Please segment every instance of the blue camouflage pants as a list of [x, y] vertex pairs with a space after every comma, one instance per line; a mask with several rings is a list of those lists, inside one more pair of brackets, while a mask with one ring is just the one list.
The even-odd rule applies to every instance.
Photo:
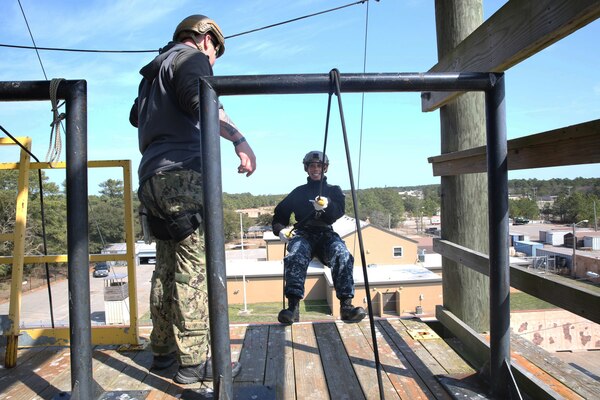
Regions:
[[[150, 338], [153, 354], [166, 354], [175, 351], [180, 365], [184, 366], [197, 365], [207, 357], [209, 342], [209, 319], [206, 277], [204, 236], [202, 225], [190, 235], [179, 242], [172, 240], [156, 240], [157, 256], [155, 270], [152, 277], [150, 299], [150, 309], [153, 326]], [[189, 170], [182, 170], [159, 173], [143, 183], [139, 190], [140, 199], [150, 213], [161, 218], [170, 215], [175, 215], [184, 211], [202, 211], [202, 181], [200, 173]]]
[[345, 244], [338, 234], [333, 231], [327, 231], [313, 232], [305, 230], [297, 230], [287, 245], [287, 254], [284, 259], [285, 279], [285, 295], [304, 298], [304, 288], [308, 265], [314, 256], [318, 257], [322, 263], [331, 268], [332, 276], [336, 293], [338, 299], [354, 298], [354, 290], [353, 269], [354, 259], [348, 250]]

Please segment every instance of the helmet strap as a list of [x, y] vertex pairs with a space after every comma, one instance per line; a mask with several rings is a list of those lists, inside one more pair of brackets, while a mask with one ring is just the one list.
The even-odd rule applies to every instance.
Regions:
[[191, 37], [197, 49], [203, 53], [205, 52], [202, 46], [202, 41], [200, 40], [198, 40], [198, 35], [196, 34], [192, 34]]

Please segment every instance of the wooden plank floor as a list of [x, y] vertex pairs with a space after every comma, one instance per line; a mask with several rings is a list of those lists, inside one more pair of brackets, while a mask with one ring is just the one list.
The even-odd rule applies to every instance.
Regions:
[[[242, 370], [234, 382], [236, 395], [246, 387], [262, 387], [278, 399], [379, 399], [379, 386], [369, 321], [364, 321], [358, 324], [347, 324], [340, 322], [297, 323], [292, 326], [272, 325], [232, 325], [230, 329], [232, 359], [242, 362]], [[386, 399], [424, 399], [485, 398], [486, 388], [481, 386], [473, 369], [425, 324], [417, 320], [395, 319], [382, 319], [375, 322], [382, 388]], [[158, 399], [197, 398], [196, 391], [209, 388], [212, 382], [192, 385], [177, 385], [171, 379], [178, 366], [162, 371], [149, 371], [153, 356], [147, 348], [142, 350], [120, 349], [115, 346], [96, 346], [93, 352], [93, 377], [98, 395], [120, 392], [133, 392], [146, 399]], [[70, 348], [49, 347], [19, 350], [17, 367], [10, 369], [0, 368], [0, 399], [50, 399], [62, 391], [70, 392]]]
[[[375, 364], [369, 323], [365, 321], [359, 324], [332, 323], [300, 323], [287, 327], [279, 325], [233, 325], [230, 330], [232, 359], [242, 362], [242, 371], [235, 381], [235, 387], [259, 386], [267, 388], [278, 399], [379, 399], [378, 372]], [[470, 367], [424, 324], [415, 320], [388, 319], [375, 321], [379, 355], [382, 388], [386, 399], [450, 399], [458, 393], [475, 395], [486, 390], [473, 384], [475, 371]], [[114, 346], [97, 346], [93, 353], [93, 374], [97, 394], [126, 391], [142, 391], [147, 399], [167, 399], [184, 398], [197, 390], [209, 387], [211, 383], [180, 386], [170, 380], [177, 367], [162, 371], [148, 371], [152, 361], [151, 351], [145, 350], [118, 349]], [[17, 368], [0, 370], [0, 392], [5, 399], [50, 399], [62, 391], [70, 391], [70, 353], [68, 348], [49, 347], [19, 350]], [[463, 385], [450, 385], [439, 383], [463, 381]], [[414, 331], [421, 335], [414, 338]]]

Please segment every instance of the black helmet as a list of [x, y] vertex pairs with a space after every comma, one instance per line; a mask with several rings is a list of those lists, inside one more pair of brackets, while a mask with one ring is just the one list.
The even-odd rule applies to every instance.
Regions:
[[192, 37], [196, 34], [205, 34], [210, 32], [218, 42], [219, 50], [216, 56], [218, 58], [225, 52], [225, 41], [224, 36], [220, 28], [215, 21], [203, 15], [190, 15], [180, 22], [176, 28], [173, 37], [173, 41], [181, 41], [187, 37]]
[[329, 160], [326, 154], [325, 158], [323, 163], [323, 153], [320, 151], [310, 151], [304, 156], [303, 161], [304, 166], [305, 170], [306, 171], [310, 163], [322, 163], [323, 165], [324, 170], [326, 170], [326, 168], [329, 164]]

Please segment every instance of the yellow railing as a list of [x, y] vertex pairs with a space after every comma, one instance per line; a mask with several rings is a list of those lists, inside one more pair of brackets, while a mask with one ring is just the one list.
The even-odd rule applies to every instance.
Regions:
[[[27, 264], [68, 262], [67, 254], [55, 255], [25, 255], [25, 236], [27, 211], [29, 171], [41, 169], [66, 169], [66, 162], [49, 163], [45, 162], [30, 162], [30, 158], [26, 151], [21, 150], [19, 163], [0, 163], [0, 170], [19, 170], [14, 232], [0, 234], [0, 240], [14, 242], [13, 256], [0, 256], [0, 264], [12, 264], [11, 288], [9, 314], [10, 328], [3, 333], [7, 336], [6, 365], [15, 365], [19, 335], [25, 333], [29, 341], [20, 347], [34, 346], [41, 341], [45, 345], [69, 345], [69, 328], [52, 328], [20, 329], [23, 273], [23, 266]], [[88, 161], [88, 168], [120, 167], [123, 171], [124, 195], [124, 219], [126, 238], [126, 250], [124, 254], [94, 254], [89, 257], [90, 262], [105, 261], [126, 261], [127, 271], [130, 325], [92, 327], [92, 344], [139, 344], [135, 248], [132, 193], [131, 160], [107, 160], [105, 161]], [[29, 150], [31, 149], [31, 139], [27, 137], [20, 137], [16, 139]], [[11, 139], [0, 138], [0, 145], [16, 145]]]

